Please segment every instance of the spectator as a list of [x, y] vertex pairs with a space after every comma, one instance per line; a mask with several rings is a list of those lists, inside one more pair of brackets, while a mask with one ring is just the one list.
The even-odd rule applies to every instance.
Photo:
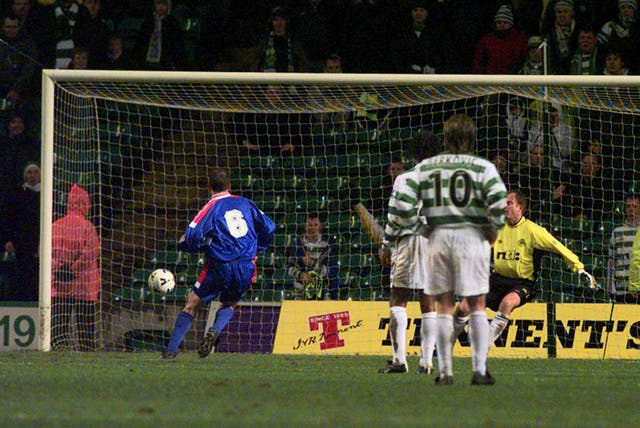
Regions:
[[559, 0], [554, 3], [554, 24], [545, 32], [548, 43], [547, 49], [549, 62], [548, 68], [550, 74], [568, 74], [569, 71], [571, 58], [576, 49], [576, 22], [574, 18], [574, 10], [572, 1]]
[[[391, 159], [388, 165], [386, 165], [382, 171], [382, 181], [379, 186], [377, 185], [369, 189], [352, 189], [351, 195], [357, 200], [356, 204], [361, 202], [372, 213], [375, 218], [384, 218], [388, 207], [388, 201], [393, 189], [393, 184], [398, 175], [404, 172], [404, 163], [400, 157], [396, 156]], [[361, 191], [369, 192], [368, 196], [363, 195]], [[380, 174], [380, 171], [372, 175]]]
[[629, 75], [629, 70], [626, 66], [624, 58], [622, 51], [614, 46], [609, 46], [609, 47], [605, 56], [605, 67], [602, 74], [616, 76], [625, 75]]
[[19, 18], [13, 14], [8, 14], [2, 18], [2, 35], [3, 42], [0, 46], [0, 98], [5, 98], [13, 103], [35, 96], [35, 80], [38, 67], [38, 52], [35, 43], [28, 34], [21, 30]]
[[[529, 204], [530, 217], [535, 221], [543, 221], [549, 218], [552, 211], [552, 204], [555, 198], [559, 197], [554, 194], [555, 189], [562, 185], [563, 181], [561, 175], [558, 170], [551, 168], [549, 164], [549, 160], [545, 155], [545, 147], [542, 145], [534, 145], [529, 150], [526, 164], [521, 167], [518, 172], [518, 187], [523, 194], [527, 197]], [[562, 188], [558, 190], [564, 190], [564, 186]], [[568, 181], [568, 177], [564, 182]]]
[[599, 51], [593, 27], [586, 26], [581, 28], [578, 32], [577, 42], [578, 48], [571, 58], [569, 73], [573, 75], [594, 75], [599, 74], [603, 67], [602, 61], [599, 55]]
[[283, 7], [277, 6], [272, 10], [271, 17], [271, 29], [267, 35], [262, 39], [259, 45], [258, 54], [259, 71], [266, 72], [294, 72], [307, 71], [306, 61], [302, 47], [289, 31], [288, 26], [289, 18]]
[[297, 239], [295, 245], [290, 251], [287, 264], [288, 268], [288, 273], [294, 280], [294, 285], [297, 297], [308, 300], [339, 299], [340, 285], [338, 276], [339, 268], [337, 261], [337, 245], [335, 241], [323, 236], [323, 223], [318, 213], [309, 213], [306, 218], [305, 233]]
[[114, 23], [104, 13], [102, 7], [102, 0], [84, 0], [84, 6], [88, 12], [82, 15], [76, 25], [74, 37], [78, 45], [87, 49], [90, 61], [87, 68], [94, 69], [100, 68], [106, 62], [107, 48], [110, 35], [114, 29]]
[[[628, 56], [635, 60], [640, 41], [640, 30], [637, 20], [637, 0], [619, 0], [617, 17], [605, 23], [597, 34], [597, 42], [606, 49], [610, 46], [614, 46], [620, 51], [623, 56]], [[637, 65], [637, 61], [630, 61], [629, 66], [635, 71]]]
[[38, 53], [40, 62], [47, 68], [53, 68], [55, 61], [55, 47], [56, 41], [55, 26], [56, 24], [51, 5], [43, 5], [32, 0], [11, 0], [10, 9], [13, 14], [19, 18], [20, 22], [21, 32], [32, 38], [36, 46]]
[[126, 70], [132, 68], [131, 61], [125, 53], [124, 50], [123, 37], [121, 33], [118, 32], [111, 35], [107, 44], [107, 51], [104, 64], [103, 63], [102, 68], [112, 70]]
[[519, 29], [527, 36], [532, 36], [540, 33], [540, 25], [542, 17], [543, 7], [544, 0], [529, 0], [527, 1], [514, 1], [510, 2], [513, 10], [515, 20], [518, 24]]
[[566, 122], [560, 105], [549, 105], [547, 109], [548, 119], [544, 118], [534, 123], [529, 130], [529, 138], [528, 145], [530, 150], [533, 145], [542, 145], [549, 148], [549, 152], [551, 156], [551, 166], [560, 172], [565, 173], [569, 172], [571, 164], [571, 158], [574, 143], [573, 128]]
[[395, 32], [395, 15], [399, 7], [392, 2], [383, 2], [367, 0], [352, 0], [347, 3], [343, 17], [342, 46], [346, 63], [345, 71], [351, 73], [389, 73], [396, 72], [394, 62], [390, 61], [391, 53], [391, 41]]
[[399, 62], [398, 71], [402, 73], [417, 73], [430, 74], [447, 72], [446, 59], [449, 49], [450, 43], [445, 40], [446, 32], [435, 23], [439, 21], [432, 19], [428, 2], [423, 0], [412, 1], [410, 26], [402, 30], [399, 36], [395, 41], [393, 46]]
[[75, 36], [76, 24], [87, 19], [88, 12], [86, 8], [79, 6], [74, 0], [54, 0], [48, 12], [54, 14], [56, 35], [55, 58], [55, 68], [63, 69], [68, 67], [72, 58], [73, 50], [76, 46]]
[[16, 258], [16, 265], [18, 280], [13, 289], [8, 290], [8, 299], [16, 301], [38, 301], [39, 265], [40, 207], [40, 168], [36, 163], [30, 162], [24, 170], [24, 177], [22, 185], [14, 191], [11, 200], [7, 205], [8, 216], [3, 218], [7, 231], [5, 238], [4, 249], [9, 253], [14, 253]]
[[544, 51], [542, 47], [543, 39], [539, 36], [531, 36], [528, 40], [528, 51], [523, 63], [518, 70], [518, 74], [525, 75], [542, 75], [546, 74], [544, 59]]
[[310, 72], [322, 72], [327, 56], [339, 50], [339, 27], [338, 23], [341, 10], [337, 5], [329, 0], [304, 0], [297, 13], [294, 17], [296, 32], [297, 37], [301, 42], [305, 57], [307, 61]]
[[[250, 155], [271, 156], [287, 156], [303, 154], [306, 149], [306, 138], [309, 134], [307, 127], [311, 120], [301, 115], [287, 114], [243, 113], [240, 120], [241, 125], [238, 129], [241, 149]], [[291, 95], [283, 86], [271, 85], [266, 90], [266, 95], [274, 105], [286, 106]]]
[[632, 248], [635, 236], [640, 225], [640, 195], [630, 194], [625, 199], [625, 217], [624, 224], [615, 227], [610, 238], [608, 270], [608, 292], [617, 300], [624, 300], [627, 291], [629, 287], [630, 273], [630, 267], [632, 259]]
[[185, 65], [186, 60], [184, 48], [184, 35], [177, 20], [171, 13], [171, 0], [154, 0], [152, 12], [144, 20], [137, 38], [133, 52], [137, 56], [136, 61], [142, 69], [155, 70], [182, 70]]
[[25, 167], [32, 162], [39, 163], [40, 155], [40, 145], [38, 141], [27, 135], [25, 121], [22, 113], [17, 110], [11, 113], [7, 125], [7, 135], [1, 139], [0, 148], [0, 210], [8, 206], [11, 199], [10, 195], [23, 183]]
[[[313, 116], [314, 124], [321, 129], [321, 133], [328, 133], [334, 135], [344, 133], [351, 121], [352, 115], [351, 111], [341, 110], [330, 112], [328, 111], [315, 113]], [[332, 53], [325, 58], [323, 69], [323, 73], [342, 73], [342, 60], [339, 55]], [[319, 97], [324, 95], [325, 102], [329, 107], [333, 102], [330, 95], [333, 89], [326, 87], [317, 87]], [[342, 145], [336, 144], [334, 149], [337, 149]]]
[[591, 153], [587, 153], [582, 156], [578, 172], [572, 173], [569, 185], [562, 193], [560, 202], [561, 214], [577, 219], [594, 221], [603, 224], [609, 224], [613, 216], [613, 207], [617, 198], [612, 178], [603, 174], [601, 157]]
[[70, 69], [80, 70], [84, 70], [88, 69], [89, 62], [90, 60], [90, 56], [89, 52], [87, 48], [81, 47], [75, 47], [71, 56], [71, 61], [67, 68]]
[[631, 259], [629, 271], [629, 284], [627, 289], [629, 292], [625, 301], [631, 303], [640, 303], [639, 297], [640, 289], [640, 233], [636, 232], [631, 251]]
[[[70, 349], [84, 351], [95, 351], [96, 304], [99, 298], [101, 285], [98, 261], [100, 254], [100, 244], [97, 230], [91, 221], [87, 219], [90, 208], [89, 193], [75, 183], [69, 191], [67, 202], [67, 215], [55, 221], [52, 225], [52, 326], [52, 349]], [[75, 319], [75, 330], [78, 336], [77, 347], [71, 341], [71, 321]]]
[[527, 111], [525, 105], [526, 100], [516, 97], [511, 97], [507, 103], [506, 114], [506, 124], [508, 144], [509, 160], [514, 167], [518, 168], [525, 160], [527, 156], [528, 124]]
[[342, 61], [340, 56], [334, 53], [327, 56], [324, 63], [323, 68], [323, 73], [343, 73], [342, 66]]
[[508, 190], [515, 187], [517, 180], [517, 171], [513, 168], [508, 156], [509, 156], [507, 152], [502, 150], [494, 150], [489, 154], [489, 159], [494, 165], [507, 189]]
[[485, 29], [495, 9], [487, 7], [487, 2], [460, 0], [447, 0], [442, 2], [438, 2], [440, 6], [440, 18], [448, 30], [451, 41], [452, 50], [455, 50], [455, 54], [449, 56], [450, 66], [453, 73], [470, 73], [475, 48]]
[[494, 20], [495, 26], [493, 31], [483, 36], [476, 46], [473, 58], [472, 71], [475, 74], [507, 74], [515, 71], [517, 65], [521, 63], [527, 52], [527, 38], [514, 27], [514, 20], [512, 11], [510, 7], [502, 4], [496, 13]]

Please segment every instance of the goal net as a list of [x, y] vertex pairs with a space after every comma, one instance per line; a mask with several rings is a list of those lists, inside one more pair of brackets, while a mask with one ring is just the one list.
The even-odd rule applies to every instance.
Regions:
[[[224, 350], [270, 352], [281, 301], [292, 299], [388, 300], [388, 273], [377, 260], [379, 225], [383, 225], [393, 174], [413, 166], [407, 150], [412, 139], [430, 131], [441, 141], [444, 121], [455, 113], [465, 113], [478, 123], [476, 152], [495, 161], [510, 188], [521, 190], [529, 199], [528, 216], [546, 227], [581, 259], [602, 285], [602, 291], [586, 290], [560, 257], [543, 256], [536, 302], [610, 303], [626, 293], [624, 250], [609, 268], [613, 228], [626, 224], [625, 201], [637, 188], [638, 154], [635, 142], [640, 124], [638, 78], [531, 76], [453, 76], [288, 74], [85, 72], [57, 70], [43, 73], [43, 221], [41, 277], [41, 310], [44, 315], [43, 348], [83, 349], [83, 337], [100, 349], [161, 349], [190, 288], [202, 267], [202, 257], [177, 251], [176, 242], [195, 213], [208, 200], [207, 168], [216, 165], [230, 168], [233, 192], [250, 198], [277, 222], [277, 236], [271, 248], [258, 258], [258, 275], [224, 338]], [[89, 312], [74, 296], [62, 300], [51, 288], [51, 223], [68, 212], [68, 193], [74, 183], [89, 192], [91, 207], [86, 217], [94, 223], [99, 235], [100, 294]], [[314, 289], [301, 286], [295, 273], [293, 251], [309, 217], [318, 215], [324, 225], [323, 236], [333, 248]], [[166, 296], [153, 291], [147, 284], [148, 274], [159, 267], [173, 271], [178, 286]], [[216, 308], [198, 317], [185, 344], [191, 347]]]

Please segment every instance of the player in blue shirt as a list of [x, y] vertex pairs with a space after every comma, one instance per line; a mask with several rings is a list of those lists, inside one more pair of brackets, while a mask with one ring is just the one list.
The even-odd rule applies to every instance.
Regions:
[[273, 239], [275, 232], [275, 223], [251, 201], [243, 197], [232, 195], [229, 191], [230, 180], [228, 171], [223, 168], [214, 168], [209, 177], [209, 184], [212, 196], [208, 203], [203, 207], [191, 222], [177, 247], [181, 250], [196, 253], [205, 252], [205, 266], [191, 290], [185, 307], [177, 316], [174, 329], [168, 345], [162, 353], [163, 359], [174, 359], [177, 355], [179, 346], [191, 325], [201, 303], [207, 304], [217, 297], [221, 303], [212, 326], [205, 335], [198, 349], [199, 356], [203, 358], [212, 353], [221, 332], [233, 316], [234, 308], [246, 290], [252, 286], [256, 276], [256, 252], [266, 250]]

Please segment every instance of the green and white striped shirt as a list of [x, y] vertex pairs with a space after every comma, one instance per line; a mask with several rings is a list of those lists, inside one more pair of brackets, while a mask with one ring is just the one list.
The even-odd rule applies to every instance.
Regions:
[[[404, 226], [388, 221], [385, 227], [383, 243], [386, 244], [403, 236], [412, 235], [419, 232], [419, 226], [425, 223], [424, 217], [419, 216], [417, 223]], [[397, 208], [406, 198], [407, 191], [405, 190], [407, 178], [412, 177], [413, 169], [397, 176], [393, 184], [393, 188], [389, 203], [389, 212], [397, 210]], [[412, 207], [411, 212], [418, 215], [422, 205], [422, 201], [418, 199], [412, 199], [410, 203], [415, 204], [415, 211]], [[388, 214], [388, 219], [392, 218]]]
[[625, 224], [617, 227], [613, 230], [610, 242], [609, 257], [610, 255], [609, 284], [608, 292], [614, 293], [627, 291], [629, 281], [630, 267], [632, 255], [632, 248], [638, 225]]
[[[385, 230], [385, 238], [388, 242], [406, 234], [406, 229], [413, 230], [419, 225], [419, 215], [424, 216], [429, 227], [446, 227], [450, 228], [467, 227], [474, 227], [492, 230], [497, 233], [505, 223], [506, 188], [493, 163], [483, 158], [468, 154], [441, 154], [422, 161], [411, 170], [399, 177], [402, 181], [394, 184], [394, 190], [389, 205], [388, 220]], [[422, 207], [419, 211], [419, 201], [422, 201]]]

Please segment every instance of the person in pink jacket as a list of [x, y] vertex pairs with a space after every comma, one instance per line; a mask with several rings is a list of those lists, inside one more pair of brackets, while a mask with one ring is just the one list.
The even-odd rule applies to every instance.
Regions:
[[483, 36], [476, 46], [472, 66], [472, 72], [475, 74], [512, 74], [517, 71], [517, 67], [522, 61], [527, 54], [528, 44], [528, 38], [514, 27], [514, 18], [511, 8], [507, 5], [502, 5], [496, 13], [494, 21], [495, 26], [493, 31]]
[[[86, 218], [90, 208], [89, 193], [75, 183], [69, 192], [67, 202], [67, 215], [55, 221], [52, 226], [52, 349], [71, 349], [85, 351], [95, 350], [96, 303], [100, 293], [100, 272], [98, 266], [100, 251], [100, 244], [97, 231], [93, 223]], [[77, 347], [73, 343], [71, 337], [72, 330], [76, 332], [78, 340]], [[75, 329], [71, 328], [71, 320], [75, 320]]]

